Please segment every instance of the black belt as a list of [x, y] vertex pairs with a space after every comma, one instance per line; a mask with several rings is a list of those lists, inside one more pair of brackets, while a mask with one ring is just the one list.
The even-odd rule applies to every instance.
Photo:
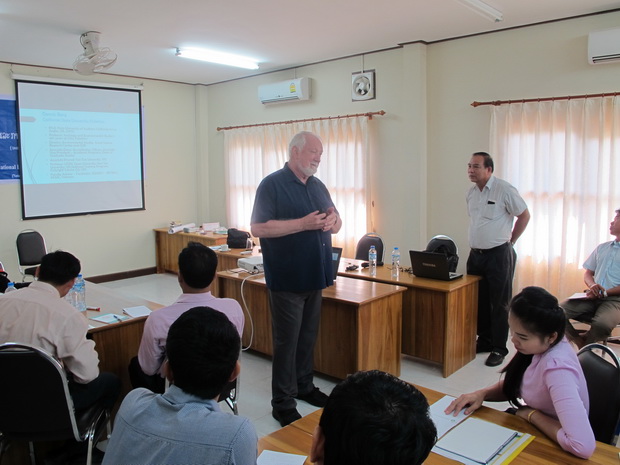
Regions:
[[483, 249], [471, 248], [471, 252], [473, 252], [479, 254], [492, 253], [490, 252], [496, 251], [496, 250], [509, 244], [509, 242], [508, 242], [501, 245], [491, 248], [487, 249]]

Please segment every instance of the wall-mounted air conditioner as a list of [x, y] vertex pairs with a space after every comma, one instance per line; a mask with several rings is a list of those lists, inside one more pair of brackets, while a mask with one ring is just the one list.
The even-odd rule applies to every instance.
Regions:
[[620, 28], [614, 28], [605, 30], [590, 32], [588, 39], [588, 60], [590, 64], [606, 63], [620, 61]]
[[283, 102], [289, 101], [308, 100], [311, 94], [311, 78], [304, 77], [275, 83], [262, 85], [258, 87], [258, 95], [259, 99], [263, 104]]

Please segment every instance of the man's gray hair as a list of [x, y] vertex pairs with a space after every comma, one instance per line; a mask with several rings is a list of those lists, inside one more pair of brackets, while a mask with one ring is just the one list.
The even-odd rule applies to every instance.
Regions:
[[300, 152], [305, 147], [306, 141], [306, 136], [311, 135], [320, 139], [317, 135], [309, 131], [301, 131], [294, 136], [290, 141], [288, 150], [289, 152], [289, 160], [292, 153], [293, 147], [296, 147]]

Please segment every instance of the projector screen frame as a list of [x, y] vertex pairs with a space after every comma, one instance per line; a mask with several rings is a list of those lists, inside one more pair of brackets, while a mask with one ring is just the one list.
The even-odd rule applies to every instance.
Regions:
[[[146, 210], [144, 181], [145, 177], [141, 86], [115, 86], [108, 84], [73, 82], [60, 82], [52, 80], [32, 79], [21, 77], [15, 79], [15, 98], [18, 139], [18, 152], [22, 219], [26, 220], [136, 211]], [[24, 158], [24, 149], [29, 142], [24, 137], [23, 118], [28, 111], [56, 112], [80, 115], [90, 115], [97, 111], [101, 118], [93, 118], [97, 123], [86, 122], [82, 125], [98, 124], [100, 120], [112, 121], [118, 116], [122, 122], [115, 126], [87, 129], [87, 139], [91, 130], [99, 140], [87, 140], [91, 151], [111, 152], [110, 159], [113, 166], [107, 171], [108, 166], [92, 168], [93, 172], [86, 172], [84, 183], [52, 181], [34, 184], [25, 169], [35, 159]], [[59, 94], [72, 93], [93, 95], [93, 100], [82, 98], [75, 101], [76, 108], [65, 108], [66, 102], [52, 93], [57, 89]], [[27, 86], [42, 86], [35, 89], [51, 92], [43, 97], [42, 105], [35, 110], [32, 95], [24, 96]], [[70, 153], [76, 163], [75, 173], [79, 173], [76, 162], [93, 163], [89, 156], [97, 157], [85, 149], [83, 153], [65, 146], [64, 150]], [[47, 196], [35, 190], [50, 187], [56, 198], [51, 202], [45, 202]], [[127, 135], [127, 148], [116, 140], [116, 131]], [[60, 203], [64, 204], [66, 198], [76, 202], [71, 207], [67, 200], [67, 208], [55, 208]], [[51, 210], [41, 211], [47, 203]], [[37, 203], [36, 208], [31, 207], [34, 199]], [[99, 175], [103, 179], [88, 179]], [[95, 157], [95, 164], [103, 162]], [[19, 106], [24, 100], [28, 101], [24, 106]], [[48, 161], [52, 161], [52, 156], [48, 154]], [[55, 166], [64, 166], [60, 161]], [[46, 147], [49, 153], [54, 149]], [[51, 104], [60, 105], [56, 109]], [[109, 136], [107, 141], [102, 135]], [[50, 174], [53, 167], [49, 166]]]

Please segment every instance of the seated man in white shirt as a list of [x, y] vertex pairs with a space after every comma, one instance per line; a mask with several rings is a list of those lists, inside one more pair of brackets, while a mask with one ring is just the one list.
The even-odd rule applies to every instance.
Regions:
[[106, 449], [103, 464], [117, 465], [178, 464], [250, 465], [256, 463], [257, 453], [257, 437], [255, 429], [249, 419], [223, 412], [218, 405], [218, 397], [224, 386], [239, 375], [240, 338], [234, 325], [220, 312], [208, 307], [196, 307], [185, 312], [170, 326], [167, 341], [167, 359], [161, 368], [172, 385], [162, 394], [157, 394], [143, 388], [134, 389], [125, 398], [116, 416], [114, 429]]
[[181, 252], [178, 259], [179, 271], [178, 280], [183, 293], [174, 304], [155, 311], [150, 314], [146, 321], [138, 355], [131, 360], [129, 368], [130, 379], [133, 387], [144, 387], [159, 393], [163, 393], [165, 388], [164, 375], [161, 368], [166, 356], [166, 340], [170, 326], [184, 313], [191, 308], [199, 306], [207, 306], [224, 313], [237, 329], [240, 336], [243, 334], [244, 316], [242, 308], [236, 300], [227, 298], [215, 298], [210, 291], [210, 286], [215, 276], [218, 260], [215, 252], [201, 243], [191, 242]]
[[13, 342], [31, 345], [44, 349], [62, 362], [68, 374], [69, 388], [75, 409], [80, 410], [88, 407], [103, 398], [107, 408], [111, 409], [116, 401], [120, 390], [120, 381], [117, 376], [111, 373], [100, 373], [98, 367], [99, 361], [94, 341], [87, 339], [88, 323], [85, 317], [75, 308], [63, 299], [72, 287], [81, 269], [80, 261], [69, 252], [57, 251], [44, 256], [37, 272], [38, 279], [27, 287], [0, 297], [0, 343]]

